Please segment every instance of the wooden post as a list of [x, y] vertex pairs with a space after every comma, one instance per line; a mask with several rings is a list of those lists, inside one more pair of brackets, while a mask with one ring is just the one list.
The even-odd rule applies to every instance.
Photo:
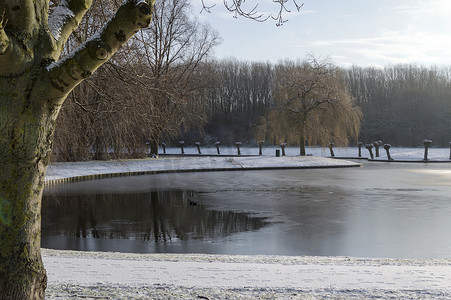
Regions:
[[389, 144], [384, 144], [383, 147], [386, 150], [387, 158], [389, 161], [393, 161], [392, 157], [391, 157], [390, 153], [389, 149], [390, 151], [391, 145]]
[[240, 148], [240, 147], [242, 143], [240, 142], [236, 142], [235, 144], [237, 148], [237, 154], [240, 155], [241, 155]]
[[218, 140], [216, 143], [215, 141], [215, 145], [217, 150], [217, 154], [220, 155], [220, 151], [219, 147], [220, 143]]
[[380, 140], [378, 141], [373, 142], [373, 146], [375, 147], [375, 156], [378, 157], [380, 156], [379, 152], [379, 148], [382, 144], [382, 141]]
[[424, 149], [425, 147], [424, 157], [424, 161], [427, 161], [428, 159], [428, 149], [432, 142], [431, 140], [425, 139], [424, 141], [423, 139]]
[[164, 155], [165, 153], [166, 155], [166, 143], [163, 142], [162, 145]]
[[282, 156], [286, 156], [285, 149], [285, 148], [287, 144], [288, 143], [281, 143], [280, 146], [282, 150]]
[[198, 153], [200, 156], [201, 152], [200, 147], [200, 142], [195, 142], [196, 147], [197, 147]]
[[184, 151], [184, 143], [186, 142], [182, 141], [179, 141], [179, 142], [181, 149], [181, 154], [185, 154]]
[[363, 142], [358, 142], [358, 157], [362, 157], [361, 149], [363, 145]]
[[366, 148], [368, 149], [371, 159], [374, 159], [373, 150], [372, 152], [373, 144], [366, 144]]
[[333, 149], [334, 143], [330, 143], [329, 146], [330, 153], [331, 157], [335, 157], [335, 155]]

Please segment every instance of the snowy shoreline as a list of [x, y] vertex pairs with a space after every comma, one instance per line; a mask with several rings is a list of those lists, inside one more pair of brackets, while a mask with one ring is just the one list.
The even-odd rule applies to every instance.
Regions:
[[43, 259], [49, 278], [47, 293], [47, 299], [194, 299], [275, 299], [351, 299], [374, 298], [407, 299], [449, 299], [451, 295], [450, 285], [451, 279], [451, 260], [431, 260], [335, 257], [244, 256], [193, 254], [145, 254], [63, 251], [43, 249]]
[[[433, 299], [451, 299], [451, 259], [401, 259], [334, 257], [210, 255], [198, 254], [148, 254], [66, 251], [42, 249], [43, 259], [48, 275], [47, 299], [247, 299], [261, 298], [266, 299], [356, 299], [369, 298], [410, 299], [414, 298]], [[229, 158], [209, 157], [188, 157], [96, 162], [60, 163], [49, 166], [46, 181], [55, 183], [77, 180], [86, 180], [103, 176], [146, 174], [162, 172], [283, 168], [348, 167], [359, 166], [358, 163], [322, 157], [284, 157], [254, 156]]]
[[310, 156], [306, 157], [296, 156], [272, 157], [268, 156], [251, 156], [229, 157], [198, 156], [196, 157], [167, 157], [167, 158], [124, 160], [73, 162], [51, 164], [48, 168], [46, 178], [47, 184], [94, 179], [102, 177], [108, 177], [176, 172], [222, 171], [229, 170], [248, 170], [271, 169], [312, 168], [360, 167], [360, 164], [353, 162], [344, 160]]

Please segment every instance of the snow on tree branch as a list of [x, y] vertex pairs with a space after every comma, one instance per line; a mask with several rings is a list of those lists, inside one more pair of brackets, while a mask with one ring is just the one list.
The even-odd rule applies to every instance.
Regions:
[[49, 28], [53, 36], [57, 42], [59, 49], [62, 49], [66, 41], [70, 35], [78, 26], [82, 18], [86, 12], [90, 7], [92, 3], [92, 0], [62, 0], [56, 8], [52, 14], [49, 19]]
[[122, 4], [116, 13], [99, 33], [89, 39], [79, 47], [72, 53], [55, 63], [51, 64], [48, 68], [48, 77], [49, 83], [54, 89], [53, 97], [57, 103], [62, 99], [64, 99], [71, 90], [83, 80], [89, 76], [99, 67], [107, 61], [124, 44], [140, 29], [149, 26], [153, 12], [153, 0], [150, 4], [143, 0], [138, 1], [134, 0], [128, 0]]

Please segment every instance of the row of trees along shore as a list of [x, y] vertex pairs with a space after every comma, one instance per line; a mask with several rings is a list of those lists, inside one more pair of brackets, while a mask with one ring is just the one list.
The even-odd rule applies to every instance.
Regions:
[[[350, 145], [356, 145], [359, 140], [365, 143], [381, 140], [394, 146], [415, 147], [422, 147], [422, 141], [426, 138], [434, 141], [434, 146], [448, 147], [451, 137], [451, 72], [449, 67], [428, 67], [411, 64], [380, 67], [364, 67], [338, 68], [326, 60], [311, 59], [301, 62], [286, 61], [275, 64], [256, 62], [244, 62], [232, 59], [216, 62], [214, 69], [221, 79], [217, 87], [210, 87], [208, 96], [203, 101], [208, 109], [207, 120], [202, 137], [194, 129], [172, 140], [174, 146], [180, 138], [192, 144], [197, 140], [213, 146], [216, 139], [232, 146], [237, 140], [254, 147], [260, 139], [276, 145], [282, 142], [287, 142], [291, 145], [299, 145], [299, 141], [283, 134], [288, 126], [294, 126], [296, 120], [286, 123], [287, 119], [280, 123], [271, 125], [280, 128], [279, 134], [276, 138], [269, 131], [265, 137], [255, 131], [262, 117], [267, 118], [269, 113], [274, 113], [274, 108], [280, 105], [280, 82], [284, 82], [286, 89], [289, 85], [301, 87], [298, 80], [290, 74], [289, 67], [296, 66], [305, 71], [322, 65], [334, 71], [339, 80], [335, 81], [341, 85], [334, 90], [340, 90], [353, 99], [351, 103], [361, 110], [361, 124], [357, 139], [355, 136], [355, 128], [348, 127], [347, 133], [354, 133], [348, 136]], [[334, 137], [320, 140], [321, 132], [310, 131], [309, 134], [318, 136], [318, 140], [307, 140], [308, 144], [326, 146], [331, 142], [338, 144]], [[323, 125], [332, 120], [325, 116], [319, 120]], [[349, 119], [352, 115], [342, 112], [343, 116]]]
[[[304, 140], [306, 145], [356, 145], [358, 141], [369, 142], [381, 140], [395, 146], [422, 146], [421, 141], [426, 138], [433, 140], [435, 146], [447, 146], [451, 138], [451, 74], [449, 68], [429, 67], [413, 65], [398, 65], [381, 68], [365, 67], [340, 68], [327, 60], [318, 60], [312, 57], [304, 61], [285, 61], [275, 64], [267, 62], [247, 62], [230, 59], [220, 61], [207, 59], [210, 52], [200, 58], [185, 77], [176, 79], [180, 84], [172, 85], [174, 73], [179, 75], [180, 64], [167, 64], [164, 75], [156, 78], [154, 70], [135, 63], [124, 64], [119, 56], [73, 92], [63, 108], [55, 136], [54, 160], [80, 160], [143, 156], [151, 145], [153, 153], [157, 153], [157, 145], [163, 142], [169, 145], [178, 146], [178, 140], [184, 140], [188, 145], [198, 141], [207, 146], [213, 146], [217, 140], [224, 145], [232, 145], [238, 141], [253, 147], [261, 140], [274, 145], [285, 142], [291, 145], [304, 145], [299, 141]], [[220, 39], [210, 31], [206, 31], [209, 52]], [[150, 52], [140, 57], [146, 59], [146, 66], [157, 58]], [[148, 78], [150, 89], [143, 89], [136, 86]], [[306, 98], [308, 85], [314, 83], [314, 88]], [[333, 97], [344, 101], [331, 101]], [[302, 115], [309, 111], [308, 119]], [[131, 80], [138, 74], [139, 80]], [[158, 84], [154, 79], [163, 81]]]

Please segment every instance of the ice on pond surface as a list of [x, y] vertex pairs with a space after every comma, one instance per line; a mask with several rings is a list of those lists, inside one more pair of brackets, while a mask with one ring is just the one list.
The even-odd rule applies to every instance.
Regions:
[[[46, 196], [57, 199], [62, 195], [70, 200], [61, 200], [59, 207], [53, 204], [54, 208], [65, 212], [64, 217], [53, 216], [53, 221], [43, 219], [43, 224], [49, 225], [49, 232], [44, 226], [43, 244], [51, 239], [69, 249], [75, 249], [94, 250], [111, 251], [136, 252], [175, 252], [233, 254], [309, 255], [410, 258], [448, 258], [451, 251], [451, 234], [448, 230], [451, 225], [451, 204], [449, 200], [451, 172], [449, 164], [417, 164], [376, 162], [364, 164], [362, 168], [217, 172], [199, 173], [174, 173], [114, 178], [60, 185], [47, 189]], [[101, 234], [96, 237], [93, 229], [77, 229], [77, 216], [84, 218], [82, 227], [94, 223]], [[171, 235], [166, 240], [155, 238], [155, 230], [161, 226]], [[131, 232], [135, 228], [139, 229], [130, 236], [122, 238], [121, 232]], [[87, 211], [80, 203], [88, 202], [95, 206]], [[113, 234], [107, 228], [112, 224], [121, 230]], [[65, 222], [72, 225], [74, 229], [63, 229], [59, 226]], [[88, 221], [93, 211], [97, 213], [96, 221]], [[157, 202], [151, 199], [156, 192], [160, 194]], [[142, 200], [132, 200], [130, 195], [139, 195]], [[72, 238], [64, 237], [63, 231], [71, 232]], [[71, 212], [78, 204], [82, 208], [77, 212]], [[138, 213], [138, 220], [131, 220], [131, 216]], [[91, 233], [83, 238], [83, 230]], [[159, 207], [158, 213], [153, 208], [157, 203]], [[167, 199], [162, 196], [175, 193]], [[146, 235], [150, 238], [138, 238]]]

